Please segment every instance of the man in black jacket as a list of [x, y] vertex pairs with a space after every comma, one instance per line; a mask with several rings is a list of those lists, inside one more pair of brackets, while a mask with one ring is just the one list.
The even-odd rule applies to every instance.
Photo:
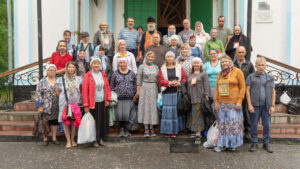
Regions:
[[[249, 61], [245, 59], [246, 54], [246, 50], [245, 47], [241, 46], [238, 46], [236, 50], [236, 58], [237, 58], [234, 64], [234, 66], [242, 70], [244, 74], [245, 79], [247, 78], [249, 74], [253, 73], [255, 70], [253, 64]], [[246, 96], [242, 103], [242, 106], [244, 118], [244, 137], [245, 141], [247, 141], [251, 139], [250, 132], [250, 128], [251, 126], [249, 114], [247, 101]]]

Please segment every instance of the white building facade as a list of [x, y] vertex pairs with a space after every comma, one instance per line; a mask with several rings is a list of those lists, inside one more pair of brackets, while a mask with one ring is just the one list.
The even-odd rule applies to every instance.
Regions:
[[[72, 42], [77, 44], [77, 36], [76, 32], [86, 31], [90, 33], [90, 41], [92, 41], [94, 34], [98, 29], [99, 23], [104, 21], [108, 23], [110, 31], [114, 33], [115, 39], [121, 28], [124, 27], [126, 18], [130, 16], [136, 17], [136, 27], [139, 24], [146, 25], [146, 16], [153, 15], [157, 18], [157, 25], [162, 29], [166, 27], [161, 14], [169, 0], [42, 0], [42, 19], [43, 51], [43, 57], [48, 59], [55, 50], [58, 40], [62, 39], [64, 30], [69, 30], [74, 33], [72, 37]], [[300, 23], [296, 21], [296, 17], [300, 15], [300, 0], [253, 0], [252, 11], [252, 61], [256, 60], [256, 55], [260, 54], [300, 69], [300, 57], [297, 56], [299, 44], [297, 39], [300, 39]], [[194, 21], [201, 20], [204, 24], [206, 32], [209, 32], [210, 28], [217, 25], [217, 17], [223, 14], [226, 18], [226, 26], [232, 29], [235, 24], [240, 24], [245, 35], [247, 31], [247, 0], [203, 0], [205, 1], [190, 0], [172, 1], [176, 7], [176, 2], [180, 3], [182, 9], [177, 6], [175, 10], [180, 13], [171, 13], [167, 18], [190, 18], [192, 22], [191, 26], [194, 27]], [[38, 60], [37, 1], [35, 0], [14, 0], [14, 67], [16, 68], [33, 62]], [[145, 18], [138, 18], [141, 16]]]

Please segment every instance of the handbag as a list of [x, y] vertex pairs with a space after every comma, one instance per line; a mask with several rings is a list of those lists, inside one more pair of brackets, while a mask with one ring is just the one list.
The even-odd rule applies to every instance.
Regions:
[[34, 124], [33, 133], [32, 131], [33, 136], [37, 137], [36, 138], [36, 142], [37, 141], [39, 136], [47, 136], [50, 132], [50, 127], [48, 121], [44, 116], [43, 118], [43, 113], [42, 115], [38, 115], [38, 117], [35, 122]]
[[65, 81], [64, 76], [62, 76], [63, 85], [64, 89], [65, 98], [67, 103], [66, 108], [67, 106], [67, 112], [66, 110], [68, 120], [75, 120], [73, 113], [73, 111], [71, 107], [70, 108], [69, 100], [67, 95]]
[[156, 104], [157, 102], [157, 105], [158, 111], [161, 112], [162, 111], [163, 103], [163, 96], [161, 91], [159, 94], [158, 92], [157, 100]]
[[180, 90], [181, 88], [182, 96], [177, 105], [177, 110], [178, 116], [183, 115], [187, 115], [185, 114], [190, 113], [192, 108], [191, 101], [189, 94], [188, 95], [187, 90], [185, 85], [181, 80], [180, 84], [181, 82]]

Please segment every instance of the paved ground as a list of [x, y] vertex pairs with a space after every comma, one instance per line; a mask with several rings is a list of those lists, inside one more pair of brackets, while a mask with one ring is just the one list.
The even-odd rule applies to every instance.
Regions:
[[238, 152], [233, 153], [227, 152], [216, 153], [211, 150], [199, 146], [199, 153], [169, 153], [170, 147], [168, 142], [161, 141], [159, 142], [125, 142], [107, 143], [107, 146], [96, 149], [88, 146], [81, 146], [70, 150], [66, 150], [63, 145], [56, 146], [51, 144], [47, 147], [42, 147], [40, 143], [28, 142], [0, 142], [0, 169], [7, 169], [14, 168], [18, 169], [25, 168], [32, 169], [57, 168], [68, 168], [75, 169], [80, 168], [85, 169], [89, 168], [136, 169], [159, 169], [176, 168], [180, 169], [221, 168], [243, 168], [282, 169], [286, 168], [291, 169], [295, 169], [300, 168], [300, 145], [274, 144], [271, 145], [276, 152], [273, 154], [268, 154], [260, 148], [257, 152], [251, 153], [247, 151], [249, 143], [240, 148]]

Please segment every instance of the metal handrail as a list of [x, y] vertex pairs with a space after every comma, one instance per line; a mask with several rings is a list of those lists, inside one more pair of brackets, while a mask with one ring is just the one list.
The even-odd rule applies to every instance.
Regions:
[[297, 73], [300, 73], [300, 69], [294, 67], [280, 62], [272, 59], [265, 56], [263, 56], [259, 54], [258, 53], [257, 57], [263, 57], [267, 60], [266, 61], [281, 67], [291, 70]]
[[[38, 62], [34, 62], [30, 64], [14, 69], [10, 71], [5, 72], [0, 74], [0, 78], [11, 75], [12, 74], [19, 72], [32, 67], [37, 66], [38, 66], [39, 62], [37, 61]], [[48, 57], [50, 58], [43, 59], [43, 63], [45, 63], [51, 60], [49, 59], [52, 57]]]

